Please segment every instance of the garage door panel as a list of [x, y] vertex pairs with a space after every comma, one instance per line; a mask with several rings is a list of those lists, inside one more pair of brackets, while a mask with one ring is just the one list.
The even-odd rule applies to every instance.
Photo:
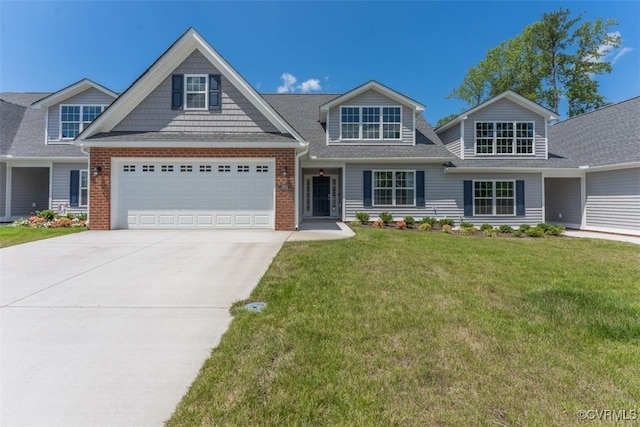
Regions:
[[170, 160], [152, 161], [140, 159], [128, 161], [117, 168], [119, 182], [116, 197], [118, 204], [115, 222], [117, 227], [142, 228], [162, 227], [166, 228], [195, 227], [251, 227], [274, 228], [274, 191], [275, 181], [273, 160], [244, 161], [239, 162], [232, 159], [201, 159], [193, 161], [174, 161]]

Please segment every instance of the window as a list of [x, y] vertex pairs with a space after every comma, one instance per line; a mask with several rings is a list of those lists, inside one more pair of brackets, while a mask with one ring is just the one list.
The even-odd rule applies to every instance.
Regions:
[[384, 139], [401, 140], [401, 107], [341, 107], [341, 139], [360, 139], [367, 140]]
[[534, 154], [534, 122], [476, 122], [475, 136], [476, 150], [476, 154]]
[[375, 171], [373, 174], [373, 198], [374, 205], [415, 205], [415, 171]]
[[87, 206], [88, 202], [88, 170], [80, 170], [79, 197], [79, 206]]
[[514, 181], [474, 181], [473, 200], [473, 215], [515, 215], [515, 185]]
[[60, 105], [60, 139], [73, 139], [86, 127], [106, 109], [106, 106], [100, 105]]
[[187, 75], [175, 74], [171, 78], [171, 109], [176, 110], [217, 110], [221, 109], [221, 75], [217, 74], [191, 74]]
[[207, 75], [185, 75], [185, 103], [186, 109], [198, 109], [202, 110], [207, 109]]

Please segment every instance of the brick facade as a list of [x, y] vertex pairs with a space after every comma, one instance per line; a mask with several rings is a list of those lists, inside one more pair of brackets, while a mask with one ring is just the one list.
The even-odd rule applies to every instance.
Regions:
[[[90, 149], [90, 163], [89, 170], [92, 171], [97, 165], [102, 168], [101, 173], [96, 177], [91, 176], [89, 216], [90, 228], [94, 230], [109, 230], [111, 222], [111, 160], [118, 157], [141, 158], [275, 158], [275, 230], [293, 230], [295, 226], [295, 199], [294, 195], [295, 181], [294, 169], [296, 152], [294, 148], [193, 148], [180, 147], [170, 148], [116, 148], [94, 147]], [[285, 178], [280, 172], [285, 166], [289, 172]]]

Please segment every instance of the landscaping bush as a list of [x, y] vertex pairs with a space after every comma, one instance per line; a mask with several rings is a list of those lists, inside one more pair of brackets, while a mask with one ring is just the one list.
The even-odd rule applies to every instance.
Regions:
[[453, 226], [449, 224], [445, 224], [443, 225], [442, 226], [442, 232], [449, 234], [451, 234]]
[[407, 228], [413, 228], [413, 227], [415, 223], [415, 219], [411, 216], [407, 216], [404, 218], [404, 222], [406, 223]]
[[393, 216], [390, 212], [384, 211], [386, 212], [381, 212], [379, 216], [383, 223], [386, 225], [390, 224], [393, 220]]
[[355, 220], [351, 221], [350, 225], [353, 227], [358, 227], [362, 225], [360, 221], [358, 220]]
[[485, 223], [481, 225], [480, 230], [484, 232], [488, 230], [493, 230], [494, 228], [491, 224]]
[[558, 224], [560, 225], [549, 227], [546, 231], [545, 229], [545, 234], [549, 235], [558, 236], [564, 234], [565, 228], [562, 224]]
[[532, 227], [528, 224], [521, 224], [519, 227], [519, 231], [524, 232]]
[[420, 220], [420, 224], [428, 224], [432, 227], [431, 228], [437, 223], [437, 219], [433, 217], [425, 217]]
[[57, 213], [52, 210], [48, 209], [37, 212], [36, 216], [40, 218], [42, 218], [46, 221], [51, 221], [55, 218], [57, 217]]
[[507, 225], [500, 225], [499, 228], [499, 232], [502, 233], [510, 234], [514, 232], [514, 230], [511, 226]]
[[497, 235], [497, 229], [492, 227], [490, 228], [486, 228], [483, 230], [482, 231], [485, 236], [490, 237], [496, 237]]
[[421, 222], [420, 227], [419, 225], [419, 230], [422, 231], [430, 231], [432, 230], [432, 226], [430, 223], [426, 222]]
[[49, 228], [80, 227], [87, 227], [86, 218], [86, 214], [69, 216], [70, 215], [60, 216], [55, 212], [51, 210], [38, 211], [37, 215], [32, 216], [27, 219], [21, 219], [14, 221], [11, 225], [15, 227]]
[[365, 225], [367, 225], [370, 219], [370, 217], [369, 213], [365, 212], [356, 212], [356, 214], [355, 215], [360, 224]]
[[396, 222], [396, 226], [397, 228], [402, 230], [407, 228], [407, 224], [404, 220], [400, 220]]
[[461, 228], [467, 228], [474, 227], [473, 223], [469, 222], [461, 222], [460, 227]]
[[460, 234], [464, 236], [471, 235], [475, 234], [478, 230], [476, 227], [472, 226], [462, 226], [461, 224], [460, 230]]
[[544, 231], [541, 229], [537, 227], [529, 227], [525, 232], [526, 235], [530, 237], [540, 237], [544, 236]]
[[513, 236], [520, 238], [525, 236], [524, 232], [519, 229], [513, 232]]
[[550, 229], [554, 227], [552, 224], [545, 223], [541, 223], [536, 226], [536, 227], [543, 231], [543, 233], [545, 233]]
[[380, 219], [376, 219], [373, 223], [374, 227], [377, 228], [382, 228], [384, 224], [382, 220]]
[[438, 222], [441, 227], [444, 228], [445, 225], [448, 225], [452, 228], [455, 224], [455, 220], [452, 218], [448, 218], [447, 217], [440, 219]]

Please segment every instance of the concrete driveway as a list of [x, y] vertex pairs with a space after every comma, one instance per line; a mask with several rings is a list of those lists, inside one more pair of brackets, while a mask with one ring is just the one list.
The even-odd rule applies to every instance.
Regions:
[[235, 301], [247, 298], [290, 233], [267, 231], [147, 231], [122, 230], [108, 232], [92, 231], [0, 249], [0, 426], [159, 426], [168, 418], [231, 321], [228, 308]]

